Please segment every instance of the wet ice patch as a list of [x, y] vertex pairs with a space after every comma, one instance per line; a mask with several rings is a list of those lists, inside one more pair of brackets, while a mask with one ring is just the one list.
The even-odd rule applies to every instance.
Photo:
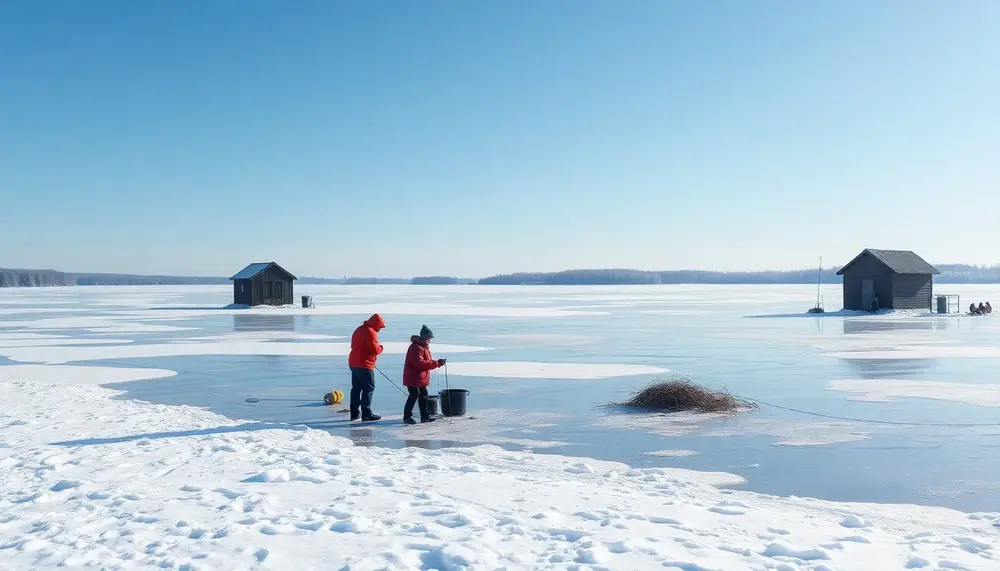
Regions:
[[885, 402], [895, 398], [919, 398], [963, 403], [981, 406], [1000, 407], [1000, 385], [992, 384], [971, 384], [928, 381], [878, 379], [869, 380], [839, 380], [829, 383], [829, 390], [853, 393], [865, 401]]
[[[587, 380], [664, 373], [668, 371], [662, 368], [642, 365], [629, 365], [573, 363], [509, 362], [448, 362], [448, 374], [456, 376], [491, 377], [502, 378]], [[442, 351], [436, 347], [435, 351]]]

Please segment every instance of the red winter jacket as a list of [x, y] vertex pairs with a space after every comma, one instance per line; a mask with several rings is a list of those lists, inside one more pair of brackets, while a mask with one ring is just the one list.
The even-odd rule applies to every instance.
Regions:
[[377, 332], [385, 327], [385, 322], [379, 314], [375, 314], [354, 331], [351, 341], [351, 348], [349, 356], [349, 367], [373, 370], [376, 364], [377, 356], [383, 352], [383, 346], [379, 344]]
[[403, 372], [403, 385], [409, 387], [428, 387], [430, 380], [430, 371], [439, 367], [438, 362], [433, 359], [427, 342], [417, 336], [411, 336], [411, 344], [406, 355]]

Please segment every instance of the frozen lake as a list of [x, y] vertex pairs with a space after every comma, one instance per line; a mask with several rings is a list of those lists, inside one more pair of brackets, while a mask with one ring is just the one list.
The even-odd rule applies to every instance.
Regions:
[[[0, 379], [17, 368], [49, 363], [73, 367], [79, 377], [128, 391], [124, 398], [199, 406], [235, 419], [308, 424], [352, 439], [360, 445], [439, 447], [493, 443], [508, 448], [621, 461], [637, 467], [664, 466], [737, 474], [746, 480], [742, 488], [771, 494], [805, 496], [842, 501], [906, 502], [946, 506], [969, 511], [1000, 510], [1000, 465], [994, 452], [1000, 444], [1000, 319], [967, 317], [803, 315], [816, 299], [810, 286], [444, 287], [400, 286], [299, 286], [296, 295], [313, 295], [316, 309], [219, 310], [232, 299], [230, 287], [95, 287], [0, 290]], [[425, 323], [435, 331], [434, 355], [449, 358], [449, 385], [470, 390], [469, 417], [409, 428], [398, 422], [404, 399], [388, 381], [378, 376], [374, 408], [387, 419], [372, 426], [348, 423], [339, 408], [321, 405], [322, 394], [334, 389], [350, 390], [346, 343], [354, 327], [376, 310], [388, 321], [380, 338], [388, 347], [378, 366], [398, 384], [407, 340]], [[767, 403], [758, 411], [725, 418], [628, 414], [602, 405], [622, 399], [651, 380], [679, 375]], [[1000, 301], [1000, 286], [941, 286], [938, 292], [961, 295], [961, 302]], [[114, 385], [114, 372], [97, 366], [152, 368], [149, 380]], [[839, 310], [840, 287], [823, 287], [828, 310]], [[431, 392], [444, 387], [444, 374], [436, 374]]]

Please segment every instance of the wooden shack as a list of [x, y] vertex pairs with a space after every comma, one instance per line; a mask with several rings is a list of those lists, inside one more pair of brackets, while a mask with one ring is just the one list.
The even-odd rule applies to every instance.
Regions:
[[293, 283], [297, 278], [274, 262], [252, 263], [229, 279], [234, 282], [234, 304], [251, 306], [266, 305], [280, 306], [293, 304]]
[[912, 251], [866, 249], [837, 272], [843, 276], [843, 309], [870, 311], [881, 309], [931, 309], [933, 293], [933, 276], [941, 273]]

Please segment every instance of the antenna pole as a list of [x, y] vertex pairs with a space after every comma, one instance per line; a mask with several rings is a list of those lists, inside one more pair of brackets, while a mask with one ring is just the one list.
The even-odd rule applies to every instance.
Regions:
[[820, 263], [817, 280], [817, 307], [821, 306], [820, 305], [820, 295], [821, 285], [822, 263], [822, 255], [820, 258]]

